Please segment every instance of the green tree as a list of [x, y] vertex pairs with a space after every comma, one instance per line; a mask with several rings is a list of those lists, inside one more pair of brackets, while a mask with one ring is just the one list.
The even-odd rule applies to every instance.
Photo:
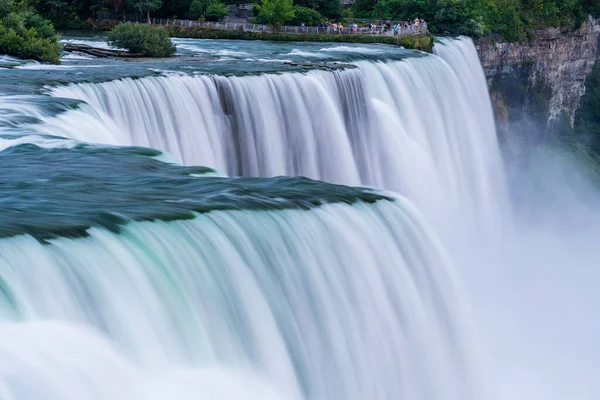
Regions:
[[162, 0], [129, 0], [129, 4], [143, 15], [144, 13], [147, 15], [148, 23], [149, 24], [151, 23], [150, 12], [159, 9], [162, 5]]
[[111, 9], [116, 12], [118, 12], [125, 3], [125, 0], [103, 0], [103, 5], [110, 8]]
[[211, 21], [220, 21], [228, 15], [228, 11], [227, 7], [224, 3], [217, 1], [211, 1], [206, 9], [206, 20]]
[[54, 28], [50, 22], [39, 15], [32, 9], [22, 3], [17, 6], [12, 0], [0, 0], [0, 54], [6, 54], [25, 59], [31, 59], [55, 63], [59, 63], [61, 47], [58, 41], [59, 37], [55, 33]]
[[267, 22], [275, 32], [279, 32], [283, 25], [294, 18], [295, 12], [292, 0], [263, 0], [262, 4], [258, 4], [254, 7], [257, 9], [259, 18]]
[[447, 34], [462, 34], [461, 27], [467, 24], [469, 20], [477, 18], [477, 13], [472, 10], [468, 3], [463, 0], [442, 0], [437, 2], [433, 23], [428, 27], [436, 33]]
[[206, 20], [213, 21], [219, 21], [228, 15], [228, 11], [227, 6], [223, 3], [217, 0], [193, 0], [188, 11], [187, 16], [193, 19], [205, 18]]
[[360, 18], [369, 18], [370, 20], [375, 4], [375, 0], [356, 0], [352, 6], [352, 13], [355, 17]]
[[324, 16], [314, 9], [309, 8], [301, 6], [295, 6], [295, 15], [293, 19], [289, 21], [290, 24], [298, 26], [303, 23], [308, 26], [314, 26], [324, 22], [327, 20]]
[[600, 17], [600, 2], [597, 0], [580, 0], [584, 13], [588, 13], [593, 15], [597, 17]]
[[336, 20], [342, 18], [342, 7], [341, 0], [294, 0], [294, 5], [307, 8], [312, 9], [318, 12], [327, 18]]
[[316, 10], [320, 12], [320, 13], [328, 18], [336, 20], [342, 18], [342, 5], [340, 0], [320, 0], [317, 4]]
[[191, 6], [192, 0], [164, 0], [161, 8], [154, 13], [158, 16], [172, 18], [177, 17], [181, 18], [186, 16]]
[[562, 24], [568, 26], [572, 24], [574, 28], [578, 28], [584, 23], [586, 18], [586, 14], [580, 0], [558, 0], [557, 4], [560, 11], [561, 15], [563, 15]]
[[389, 11], [392, 19], [403, 21], [413, 20], [416, 18], [424, 18], [428, 7], [427, 0], [389, 0]]
[[131, 52], [151, 57], [167, 57], [171, 56], [176, 52], [176, 48], [172, 43], [167, 31], [161, 27], [128, 22], [116, 26], [108, 35], [108, 41], [111, 46], [125, 48]]
[[206, 11], [207, 5], [207, 1], [205, 0], [193, 0], [190, 5], [189, 12], [188, 10], [187, 15], [189, 18], [196, 19], [194, 20], [201, 18], [199, 17], [204, 17]]
[[66, 0], [29, 0], [28, 4], [29, 3], [37, 12], [46, 17], [54, 20], [56, 18], [63, 18], [70, 13], [68, 9], [69, 7], [69, 2]]
[[7, 15], [13, 10], [14, 6], [14, 1], [12, 0], [0, 0], [0, 19], [4, 18]]
[[372, 18], [376, 20], [386, 20], [390, 18], [390, 6], [388, 0], [379, 0], [374, 6], [372, 13]]
[[72, 8], [77, 14], [81, 19], [86, 19], [95, 15], [96, 12], [104, 8], [104, 6], [101, 0], [71, 0], [70, 4]]
[[514, 5], [509, 2], [504, 2], [499, 9], [499, 18], [494, 25], [494, 31], [500, 34], [500, 36], [506, 40], [515, 42], [521, 40], [522, 36], [522, 23], [518, 12]]

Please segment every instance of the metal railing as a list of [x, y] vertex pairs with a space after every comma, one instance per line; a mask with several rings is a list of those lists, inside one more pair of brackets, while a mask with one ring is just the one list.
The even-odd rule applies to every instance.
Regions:
[[[312, 26], [303, 27], [297, 26], [282, 26], [278, 33], [293, 34], [339, 34], [350, 35], [354, 34], [365, 35], [385, 35], [403, 37], [421, 34], [427, 32], [427, 23], [399, 28], [396, 36], [391, 28], [386, 30], [381, 25], [374, 28], [364, 27], [336, 29], [330, 26], [322, 26], [324, 27]], [[240, 30], [254, 32], [274, 32], [269, 25], [256, 24], [245, 22], [231, 23], [233, 22], [215, 22], [178, 19], [160, 18], [151, 18], [151, 24], [182, 27], [196, 27], [221, 30]], [[144, 23], [148, 22], [147, 18], [139, 16], [128, 16], [120, 20]]]

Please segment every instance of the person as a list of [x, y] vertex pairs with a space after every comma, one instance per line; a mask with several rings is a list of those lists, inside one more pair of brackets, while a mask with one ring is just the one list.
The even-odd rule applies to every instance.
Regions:
[[305, 30], [305, 25], [303, 21], [301, 24], [301, 29], [303, 33]]
[[339, 29], [339, 33], [342, 34], [343, 34], [344, 28], [343, 24], [340, 22], [338, 25]]
[[394, 24], [393, 26], [394, 36], [398, 36], [398, 24]]

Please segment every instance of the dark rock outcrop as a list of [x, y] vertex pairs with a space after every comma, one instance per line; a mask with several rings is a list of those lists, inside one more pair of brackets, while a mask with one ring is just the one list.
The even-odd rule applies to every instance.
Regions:
[[501, 139], [510, 132], [511, 136], [519, 135], [519, 140], [535, 140], [542, 137], [557, 123], [566, 123], [573, 124], [575, 114], [580, 105], [581, 99], [585, 92], [585, 81], [590, 73], [599, 55], [600, 37], [600, 20], [589, 19], [579, 30], [556, 29], [552, 28], [536, 32], [535, 39], [524, 43], [503, 43], [486, 38], [476, 43], [479, 55], [487, 78], [499, 128]]

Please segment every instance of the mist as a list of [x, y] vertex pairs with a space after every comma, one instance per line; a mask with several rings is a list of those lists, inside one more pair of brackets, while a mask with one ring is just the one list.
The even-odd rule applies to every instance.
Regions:
[[504, 153], [513, 214], [488, 245], [472, 245], [455, 257], [472, 307], [484, 365], [492, 379], [490, 399], [507, 400], [599, 399], [600, 389], [597, 374], [600, 369], [600, 323], [594, 317], [599, 301], [598, 239], [600, 235], [600, 177], [597, 164], [584, 152], [552, 138], [545, 143], [523, 148], [523, 143], [504, 143]]

